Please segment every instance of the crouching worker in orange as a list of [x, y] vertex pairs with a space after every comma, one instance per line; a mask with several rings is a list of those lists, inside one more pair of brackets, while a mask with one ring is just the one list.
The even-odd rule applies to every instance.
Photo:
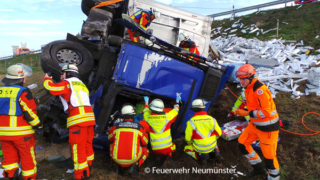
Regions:
[[203, 99], [195, 99], [192, 103], [192, 109], [195, 113], [193, 117], [187, 122], [185, 133], [185, 139], [187, 143], [184, 149], [185, 152], [196, 160], [198, 160], [200, 164], [205, 164], [208, 159], [210, 155], [215, 157], [215, 150], [217, 150], [217, 140], [221, 135], [221, 129], [219, 125], [215, 119], [206, 113], [205, 109], [205, 105]]
[[[184, 49], [195, 54], [200, 55], [200, 53], [196, 45], [196, 43], [182, 33], [179, 34], [179, 39], [181, 39], [180, 44], [179, 42], [179, 47]], [[189, 60], [193, 60], [197, 61], [200, 59], [196, 58], [193, 58], [193, 57], [189, 55], [187, 59]]]
[[19, 179], [19, 162], [21, 165], [22, 176], [24, 180], [32, 180], [36, 179], [37, 173], [35, 154], [35, 145], [36, 143], [34, 135], [35, 132], [33, 128], [37, 129], [40, 125], [39, 119], [36, 113], [36, 104], [30, 90], [22, 86], [26, 80], [26, 76], [31, 75], [32, 71], [28, 71], [27, 67], [20, 64], [16, 64], [9, 67], [5, 76], [2, 80], [4, 86], [0, 86], [0, 139], [3, 155], [2, 168], [4, 169], [3, 176], [10, 179]]
[[94, 159], [94, 153], [92, 143], [94, 135], [94, 131], [95, 119], [91, 105], [89, 99], [89, 92], [86, 86], [78, 77], [79, 75], [77, 65], [69, 64], [62, 67], [63, 74], [61, 77], [62, 81], [57, 83], [53, 82], [52, 78], [46, 74], [44, 80], [44, 87], [53, 95], [59, 95], [62, 103], [64, 107], [64, 111], [68, 111], [67, 125], [69, 132], [69, 144], [71, 145], [73, 161], [74, 161], [74, 178], [78, 180], [79, 179], [84, 179], [90, 177], [90, 172], [89, 167], [91, 167]]
[[141, 121], [137, 124], [133, 119], [135, 114], [135, 110], [133, 106], [129, 104], [125, 104], [121, 109], [121, 113], [123, 120], [116, 124], [110, 129], [109, 133], [108, 138], [111, 143], [110, 148], [110, 155], [115, 163], [118, 165], [116, 169], [117, 173], [122, 174], [122, 167], [129, 167], [129, 173], [133, 175], [138, 174], [138, 169], [144, 162], [148, 156], [149, 151], [147, 150], [148, 138], [147, 130], [149, 126], [145, 121]]
[[[158, 12], [153, 9], [147, 10], [143, 10], [141, 9], [134, 13], [130, 16], [133, 20], [145, 30], [147, 30], [147, 27], [149, 27], [151, 23], [154, 19], [159, 18], [160, 14], [160, 12]], [[139, 42], [139, 37], [140, 37], [137, 32], [136, 34], [135, 32], [128, 29], [128, 33], [131, 40], [131, 41], [135, 42]]]
[[[266, 175], [269, 180], [280, 180], [280, 170], [278, 160], [276, 156], [277, 144], [280, 124], [279, 123], [279, 118], [274, 101], [273, 100], [272, 95], [267, 86], [254, 77], [256, 73], [254, 67], [249, 64], [245, 64], [240, 67], [236, 73], [236, 77], [240, 79], [241, 86], [245, 89], [245, 94], [248, 111], [241, 109], [236, 110], [236, 114], [240, 116], [245, 116], [250, 115], [250, 120], [249, 124], [238, 139], [240, 149], [245, 155], [245, 156], [254, 169], [248, 176], [252, 177], [256, 175]], [[262, 161], [251, 145], [255, 141], [259, 139], [262, 153], [266, 161], [267, 173], [263, 166]]]
[[179, 106], [178, 102], [181, 101], [180, 95], [177, 95], [177, 99], [173, 109], [167, 113], [164, 112], [164, 102], [160, 99], [154, 99], [150, 104], [150, 109], [148, 103], [150, 97], [144, 96], [145, 103], [144, 114], [144, 118], [150, 126], [150, 140], [153, 153], [156, 155], [156, 161], [157, 165], [161, 166], [163, 164], [167, 157], [172, 157], [172, 153], [175, 151], [176, 147], [172, 141], [171, 132], [171, 124], [175, 122], [177, 116], [179, 111]]

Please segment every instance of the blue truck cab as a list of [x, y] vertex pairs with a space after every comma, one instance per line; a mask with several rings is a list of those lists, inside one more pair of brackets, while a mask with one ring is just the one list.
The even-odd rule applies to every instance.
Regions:
[[176, 93], [181, 93], [182, 101], [178, 117], [172, 131], [175, 137], [179, 137], [183, 134], [187, 121], [195, 114], [191, 110], [191, 101], [199, 97], [205, 99], [207, 109], [213, 104], [227, 80], [234, 67], [227, 67], [216, 64], [210, 64], [196, 63], [180, 56], [163, 52], [159, 49], [148, 47], [133, 42], [125, 41], [122, 45], [112, 77], [112, 82], [104, 96], [103, 105], [97, 116], [97, 122], [101, 130], [106, 129], [105, 127], [108, 123], [106, 120], [116, 111], [120, 109], [122, 104], [130, 102], [134, 104], [143, 102], [143, 96], [149, 96], [152, 98], [160, 98], [164, 101], [167, 108], [171, 107], [175, 101]]

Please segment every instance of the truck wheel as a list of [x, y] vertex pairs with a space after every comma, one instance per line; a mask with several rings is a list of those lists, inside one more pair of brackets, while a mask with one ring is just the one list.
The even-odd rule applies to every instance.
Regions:
[[88, 17], [91, 8], [96, 5], [94, 4], [99, 1], [97, 0], [82, 0], [81, 4], [81, 8], [84, 14], [86, 14]]
[[56, 68], [52, 70], [55, 72], [59, 72], [56, 70], [58, 67], [60, 72], [60, 67], [58, 66], [68, 63], [72, 63], [76, 64], [79, 70], [79, 74], [81, 79], [87, 79], [88, 76], [94, 64], [93, 57], [89, 50], [87, 49], [81, 44], [77, 42], [65, 40], [58, 40], [60, 41], [55, 41], [48, 44], [43, 48], [41, 56], [41, 65], [44, 72], [46, 72], [46, 73], [54, 68]]

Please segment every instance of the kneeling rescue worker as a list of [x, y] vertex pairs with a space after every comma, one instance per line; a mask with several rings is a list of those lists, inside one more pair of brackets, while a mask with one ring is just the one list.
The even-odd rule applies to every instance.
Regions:
[[175, 107], [167, 113], [164, 112], [164, 104], [162, 100], [157, 98], [153, 100], [150, 104], [150, 110], [148, 105], [149, 97], [145, 96], [144, 98], [145, 102], [144, 114], [144, 118], [150, 126], [150, 140], [153, 153], [155, 154], [157, 159], [156, 162], [160, 167], [163, 164], [167, 157], [172, 157], [172, 153], [175, 151], [176, 147], [172, 141], [171, 132], [171, 124], [175, 122], [177, 116], [179, 111], [179, 102], [181, 101], [181, 97], [177, 94]]
[[26, 80], [26, 76], [31, 75], [32, 71], [28, 71], [22, 64], [17, 64], [9, 67], [5, 76], [2, 81], [5, 85], [0, 87], [0, 139], [3, 155], [2, 168], [4, 169], [3, 176], [10, 179], [19, 179], [19, 163], [21, 164], [22, 176], [24, 180], [32, 180], [36, 179], [37, 173], [35, 154], [35, 145], [36, 143], [34, 135], [35, 132], [33, 128], [37, 129], [40, 125], [39, 119], [36, 113], [36, 104], [32, 95], [29, 89], [22, 86]]
[[[256, 175], [267, 175], [268, 179], [273, 180], [279, 180], [280, 178], [279, 164], [276, 155], [278, 135], [280, 126], [278, 113], [270, 91], [267, 86], [254, 77], [256, 73], [254, 67], [249, 64], [245, 64], [240, 67], [236, 73], [236, 77], [240, 79], [241, 86], [245, 89], [245, 94], [248, 111], [241, 109], [236, 110], [236, 114], [240, 116], [245, 116], [250, 115], [250, 120], [249, 124], [238, 139], [240, 149], [254, 169], [248, 176], [252, 177]], [[259, 139], [262, 153], [266, 161], [267, 174], [262, 164], [262, 161], [259, 156], [250, 144]]]
[[185, 139], [187, 143], [184, 149], [186, 153], [194, 158], [194, 159], [199, 160], [200, 164], [204, 164], [209, 157], [209, 153], [213, 155], [215, 149], [217, 149], [217, 140], [221, 135], [221, 129], [219, 125], [215, 119], [206, 113], [205, 109], [205, 105], [203, 99], [197, 99], [193, 100], [192, 105], [192, 109], [195, 113], [193, 117], [187, 122], [185, 133]]
[[144, 162], [148, 156], [149, 151], [147, 147], [148, 141], [148, 136], [147, 132], [149, 127], [149, 125], [143, 120], [138, 123], [134, 122], [135, 110], [131, 104], [127, 104], [122, 107], [121, 112], [122, 118], [123, 116], [123, 121], [117, 123], [110, 129], [109, 133], [108, 138], [112, 144], [110, 146], [110, 155], [115, 163], [118, 165], [117, 169], [117, 173], [121, 173], [121, 167], [129, 167], [129, 173], [135, 176], [138, 172], [138, 169]]
[[57, 83], [53, 82], [52, 78], [46, 74], [44, 80], [44, 87], [49, 90], [52, 95], [59, 95], [65, 111], [68, 111], [67, 126], [69, 130], [69, 144], [71, 145], [72, 153], [74, 164], [74, 175], [75, 179], [87, 179], [90, 175], [90, 168], [94, 159], [94, 153], [92, 143], [94, 135], [94, 131], [95, 119], [91, 105], [89, 99], [89, 92], [86, 86], [78, 77], [79, 75], [77, 66], [72, 64], [67, 64], [62, 67], [63, 74], [61, 79], [63, 80]]

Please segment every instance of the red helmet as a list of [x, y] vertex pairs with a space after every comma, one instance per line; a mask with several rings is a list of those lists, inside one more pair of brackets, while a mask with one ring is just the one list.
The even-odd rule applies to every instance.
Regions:
[[236, 75], [237, 78], [249, 78], [256, 74], [255, 70], [253, 66], [249, 64], [245, 64], [243, 65], [237, 70]]

